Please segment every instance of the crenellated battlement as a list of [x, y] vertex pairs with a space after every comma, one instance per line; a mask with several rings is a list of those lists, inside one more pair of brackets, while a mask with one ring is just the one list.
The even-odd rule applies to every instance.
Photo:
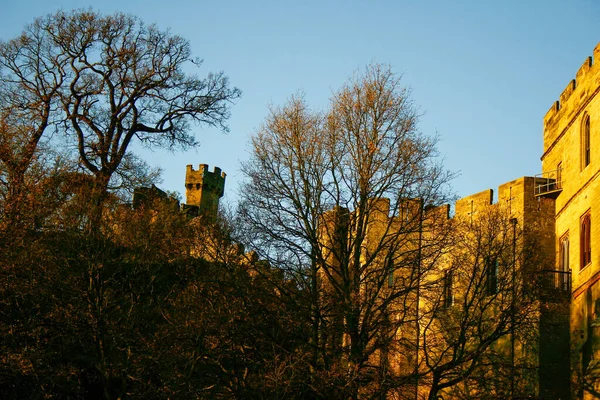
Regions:
[[587, 78], [590, 70], [595, 70], [592, 72], [597, 73], [598, 68], [597, 64], [600, 59], [600, 42], [595, 48], [593, 52], [593, 56], [588, 56], [577, 72], [575, 78], [570, 81], [560, 95], [558, 100], [554, 102], [546, 114], [544, 118], [545, 123], [561, 111], [564, 107], [564, 103], [568, 101], [572, 94], [579, 85], [581, 85], [582, 81]]
[[224, 194], [226, 175], [220, 168], [215, 166], [211, 173], [207, 164], [200, 164], [198, 170], [194, 170], [193, 165], [186, 165], [186, 172], [185, 182], [186, 192], [186, 206], [198, 207], [200, 213], [206, 214], [207, 213], [216, 215], [218, 207], [219, 200]]
[[193, 189], [188, 185], [197, 185], [196, 189], [200, 189], [199, 185], [203, 185], [205, 187], [209, 187], [221, 192], [220, 196], [222, 196], [224, 190], [226, 175], [220, 168], [215, 166], [213, 172], [210, 171], [208, 164], [200, 164], [198, 170], [194, 170], [193, 165], [186, 165], [186, 177], [185, 179], [186, 189]]
[[460, 216], [470, 216], [475, 214], [478, 210], [487, 208], [493, 204], [493, 195], [494, 191], [492, 189], [488, 189], [483, 191], [467, 196], [457, 200], [455, 204], [455, 215]]
[[576, 87], [576, 80], [572, 79], [562, 92], [559, 98], [558, 105], [559, 103], [559, 110], [560, 108], [560, 104], [564, 104], [569, 98], [575, 89]]
[[[420, 199], [408, 198], [396, 200], [396, 207], [391, 206], [390, 199], [384, 197], [368, 201], [368, 211], [370, 215], [369, 223], [375, 225], [383, 223], [383, 228], [388, 229], [388, 223], [392, 222], [392, 226], [400, 227], [403, 223], [419, 220], [421, 211], [424, 219], [441, 223], [446, 220], [475, 220], [481, 215], [485, 215], [491, 209], [499, 209], [511, 216], [518, 218], [522, 224], [546, 212], [553, 219], [554, 200], [536, 198], [534, 194], [537, 178], [524, 176], [499, 185], [496, 189], [487, 189], [474, 194], [457, 199], [454, 205], [454, 215], [450, 214], [450, 204], [433, 205], [429, 204], [423, 204]], [[348, 217], [354, 213], [346, 208], [337, 207], [322, 214], [320, 224], [324, 233], [334, 227], [341, 227], [348, 228]], [[522, 220], [527, 215], [528, 220]]]
[[560, 95], [558, 100], [554, 102], [544, 117], [544, 152], [550, 147], [566, 127], [568, 123], [572, 121], [579, 111], [581, 106], [585, 104], [595, 93], [600, 79], [600, 42], [595, 48], [592, 56], [588, 56], [578, 70], [574, 79], [570, 81]]
[[[576, 76], [575, 81], [580, 80], [584, 77], [591, 67], [593, 62], [593, 60], [592, 56], [588, 56], [586, 60], [579, 69], [576, 74]], [[593, 51], [595, 55], [598, 51], [598, 47]], [[597, 46], [600, 46], [600, 42], [599, 45]]]

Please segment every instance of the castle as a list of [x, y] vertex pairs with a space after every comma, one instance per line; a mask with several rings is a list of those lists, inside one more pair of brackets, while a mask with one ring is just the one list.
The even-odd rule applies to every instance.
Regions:
[[[514, 259], [505, 260], [504, 267], [514, 269], [503, 276], [504, 280], [517, 279], [525, 280], [515, 285], [531, 285], [531, 289], [523, 291], [533, 293], [534, 301], [530, 310], [531, 321], [516, 331], [512, 330], [505, 340], [505, 347], [510, 348], [505, 361], [510, 367], [511, 382], [510, 395], [515, 398], [570, 399], [569, 336], [569, 308], [571, 284], [571, 272], [555, 265], [555, 208], [554, 199], [540, 196], [541, 187], [554, 188], [555, 181], [539, 177], [522, 177], [499, 186], [497, 192], [497, 203], [493, 201], [493, 191], [489, 189], [458, 200], [455, 207], [455, 218], [469, 223], [492, 209], [510, 218], [510, 224], [500, 229], [520, 232], [521, 239]], [[516, 283], [508, 281], [506, 285], [510, 292]], [[492, 273], [500, 279], [497, 265]], [[530, 332], [519, 332], [528, 328]], [[514, 268], [520, 271], [515, 274]]]
[[[226, 173], [216, 166], [211, 173], [207, 164], [200, 164], [198, 170], [195, 170], [192, 165], [187, 165], [185, 178], [186, 200], [180, 207], [183, 212], [192, 217], [202, 216], [205, 218], [214, 219], [218, 213], [219, 200], [223, 197], [226, 177]], [[168, 201], [168, 195], [154, 185], [150, 187], [139, 187], [134, 190], [132, 204], [134, 208], [139, 207], [141, 204], [150, 203], [156, 200]]]
[[535, 177], [525, 177], [500, 185], [498, 192], [498, 202], [493, 205], [492, 192], [488, 190], [459, 200], [456, 204], [455, 217], [472, 218], [485, 207], [504, 207], [525, 234], [536, 239], [541, 257], [537, 271], [541, 285], [538, 319], [537, 353], [528, 356], [537, 364], [538, 374], [535, 385], [526, 393], [518, 394], [551, 399], [594, 399], [600, 397], [600, 282], [600, 230], [592, 223], [600, 208], [600, 153], [598, 148], [600, 116], [600, 43], [582, 65], [544, 117], [543, 134], [542, 172]]
[[[501, 345], [511, 349], [508, 364], [515, 382], [511, 384], [511, 395], [533, 398], [590, 399], [600, 397], [600, 278], [600, 230], [592, 224], [600, 205], [600, 152], [594, 150], [600, 124], [600, 43], [544, 117], [542, 166], [540, 174], [534, 177], [524, 177], [499, 185], [496, 203], [491, 189], [457, 200], [453, 219], [471, 223], [492, 210], [497, 209], [510, 216], [511, 225], [505, 229], [521, 232], [523, 239], [536, 241], [535, 268], [528, 273], [538, 283], [534, 318], [537, 334], [527, 342], [514, 330]], [[212, 172], [203, 164], [196, 170], [188, 164], [185, 177], [186, 203], [182, 208], [192, 215], [216, 215], [219, 201], [223, 194], [226, 174], [216, 167]], [[441, 280], [443, 288], [442, 300], [448, 307], [453, 304], [460, 282], [446, 274]], [[324, 241], [329, 240], [331, 249], [335, 248], [333, 233], [339, 235], [339, 218], [348, 218], [334, 209], [337, 214], [324, 217], [336, 219], [336, 229], [324, 235]], [[420, 331], [409, 332], [417, 342], [416, 352], [401, 362], [418, 364]], [[498, 285], [497, 264], [495, 269], [487, 269], [487, 286], [494, 288]], [[385, 227], [387, 214], [384, 203], [380, 215], [373, 220]], [[514, 258], [511, 265], [525, 265], [527, 260]], [[334, 339], [331, 346], [339, 346], [344, 338]], [[390, 277], [389, 286], [402, 277]], [[443, 208], [437, 216], [447, 214], [447, 208]], [[383, 360], [388, 355], [378, 354]], [[323, 256], [328, 260], [332, 254]]]
[[593, 399], [600, 397], [600, 263], [600, 230], [592, 223], [600, 208], [600, 153], [598, 148], [600, 116], [600, 44], [599, 43], [563, 91], [544, 117], [543, 135], [542, 172], [535, 177], [525, 177], [500, 185], [498, 192], [498, 203], [493, 204], [492, 192], [488, 190], [459, 200], [456, 204], [455, 217], [472, 218], [485, 207], [504, 207], [525, 234], [535, 239], [542, 257], [537, 270], [541, 282], [538, 321], [537, 354], [530, 355], [538, 369], [537, 381], [530, 393], [520, 393], [538, 398]]
[[[593, 227], [594, 214], [600, 209], [600, 156], [594, 147], [600, 122], [600, 43], [544, 117], [542, 172], [534, 177], [523, 177], [501, 185], [498, 189], [497, 203], [493, 201], [493, 190], [488, 190], [457, 200], [454, 220], [466, 221], [465, 230], [482, 215], [498, 210], [510, 217], [511, 224], [503, 227], [507, 231], [521, 232], [520, 256], [503, 260], [514, 269], [529, 268], [521, 272], [522, 286], [530, 285], [535, 291], [535, 302], [530, 314], [536, 334], [527, 336], [513, 330], [494, 346], [509, 348], [504, 361], [510, 371], [510, 390], [504, 394], [513, 398], [584, 399], [600, 398], [600, 274], [600, 252], [596, 249], [600, 244], [600, 230]], [[401, 212], [396, 209], [388, 219], [389, 203], [370, 209], [374, 228], [367, 234], [376, 240], [385, 232], [390, 244], [402, 236], [404, 241], [421, 252], [423, 220], [419, 229], [419, 245], [414, 244], [415, 231], [400, 221]], [[334, 267], [340, 262], [337, 253], [349, 234], [348, 221], [353, 212], [337, 209], [325, 216], [322, 236], [325, 243], [324, 261]], [[461, 283], [450, 271], [444, 272], [442, 259], [438, 279], [443, 285], [442, 303], [452, 307], [456, 296], [461, 296]], [[419, 359], [424, 351], [424, 343], [420, 342], [421, 327], [412, 332], [403, 332], [404, 338], [416, 343], [416, 350], [402, 362], [406, 366], [413, 362], [419, 369]], [[488, 277], [485, 286], [498, 287], [498, 260], [483, 269]], [[412, 298], [415, 313], [433, 301]], [[525, 254], [524, 247], [526, 242], [535, 242], [535, 254]], [[398, 250], [392, 250], [380, 264], [397, 257]], [[329, 345], [341, 346], [347, 338], [339, 337]], [[390, 286], [397, 279], [415, 279], [408, 275], [391, 277]], [[379, 352], [376, 358], [389, 360], [390, 355]], [[510, 286], [506, 298], [514, 297], [514, 272], [511, 297]], [[416, 393], [423, 393], [418, 383]], [[470, 394], [478, 393], [472, 387]], [[510, 274], [503, 278], [510, 280]], [[331, 276], [322, 279], [331, 280]]]
[[[423, 364], [437, 358], [434, 363], [452, 365], [452, 343], [442, 351], [433, 348], [432, 343], [444, 348], [445, 336], [453, 330], [465, 335], [469, 344], [485, 353], [490, 366], [477, 372], [481, 381], [485, 375], [500, 375], [489, 379], [484, 389], [481, 382], [463, 386], [462, 398], [508, 398], [569, 398], [569, 310], [570, 272], [554, 269], [554, 200], [535, 196], [540, 185], [548, 184], [548, 179], [524, 177], [503, 184], [498, 189], [498, 201], [494, 203], [494, 191], [489, 189], [456, 201], [454, 216], [450, 217], [448, 204], [430, 208], [417, 199], [403, 199], [392, 208], [390, 199], [380, 198], [367, 206], [369, 215], [359, 270], [363, 272], [361, 295], [377, 307], [374, 313], [383, 321], [398, 320], [396, 324], [387, 322], [396, 332], [390, 345], [380, 348], [373, 344], [372, 364], [385, 364], [400, 379], [409, 379], [413, 371], [422, 376], [416, 385], [407, 387], [397, 394], [401, 398], [426, 398], [431, 387], [431, 367]], [[332, 287], [341, 285], [336, 269], [352, 270], [346, 263], [352, 263], [345, 254], [349, 242], [356, 240], [352, 228], [356, 213], [342, 208], [337, 208], [325, 214], [321, 226], [323, 257], [321, 279], [324, 290], [323, 299], [325, 310], [329, 302], [336, 302]], [[329, 348], [349, 347], [348, 338], [338, 332], [344, 323], [342, 316], [331, 314], [332, 330], [326, 333]], [[527, 323], [517, 324], [519, 331], [510, 328], [513, 303], [524, 308], [520, 314], [529, 313]], [[471, 323], [462, 325], [451, 316], [471, 314]], [[458, 395], [457, 391], [443, 391], [447, 399]], [[385, 289], [370, 291], [369, 287], [383, 285]], [[525, 294], [530, 298], [525, 301], [514, 298]], [[500, 323], [486, 323], [490, 315]], [[376, 272], [382, 267], [388, 271], [383, 274]], [[466, 304], [482, 302], [483, 306]], [[495, 341], [490, 347], [484, 342]], [[507, 387], [510, 380], [515, 387]]]

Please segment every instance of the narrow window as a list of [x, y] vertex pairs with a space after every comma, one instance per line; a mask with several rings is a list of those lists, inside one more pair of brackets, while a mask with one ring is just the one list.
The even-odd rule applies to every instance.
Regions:
[[588, 211], [581, 219], [580, 230], [580, 255], [581, 263], [580, 268], [582, 269], [591, 263], [591, 215]]
[[555, 288], [564, 290], [568, 290], [568, 276], [567, 276], [569, 269], [569, 238], [567, 233], [560, 238], [559, 243], [559, 264], [558, 266], [559, 270], [556, 275], [555, 280]]
[[393, 257], [390, 253], [390, 255], [388, 255], [386, 264], [387, 270], [387, 284], [388, 288], [390, 288], [394, 287], [394, 280], [395, 282], [394, 275], [394, 264]]
[[591, 160], [590, 139], [590, 118], [588, 114], [584, 118], [582, 129], [582, 170], [589, 165]]
[[557, 166], [556, 177], [556, 189], [561, 189], [562, 187], [562, 162], [559, 162]]
[[489, 257], [491, 258], [486, 258], [485, 275], [485, 281], [486, 295], [490, 296], [492, 295], [496, 295], [498, 290], [498, 262], [496, 258]]
[[453, 275], [452, 271], [446, 271], [444, 276], [443, 287], [443, 304], [446, 308], [451, 306], [454, 304], [453, 287]]
[[407, 200], [403, 200], [400, 206], [401, 220], [402, 221], [406, 223], [408, 223], [410, 218], [409, 207], [409, 203]]

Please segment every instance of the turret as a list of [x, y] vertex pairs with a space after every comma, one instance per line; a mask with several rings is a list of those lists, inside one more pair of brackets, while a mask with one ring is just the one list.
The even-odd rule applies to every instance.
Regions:
[[192, 165], [187, 165], [186, 170], [186, 177], [185, 181], [186, 191], [186, 204], [187, 208], [193, 208], [197, 209], [197, 213], [200, 214], [213, 217], [217, 215], [219, 202], [224, 193], [225, 180], [226, 175], [219, 167], [214, 167], [214, 171], [210, 172], [207, 164], [200, 164], [198, 171], [194, 170]]

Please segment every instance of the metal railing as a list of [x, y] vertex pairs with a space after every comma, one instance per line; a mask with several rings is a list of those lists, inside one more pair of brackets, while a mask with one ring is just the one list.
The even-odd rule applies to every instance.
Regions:
[[540, 174], [535, 175], [535, 183], [534, 187], [536, 196], [541, 196], [545, 194], [559, 192], [562, 188], [562, 168], [558, 168], [558, 169], [550, 171], [544, 172]]
[[545, 299], [550, 300], [563, 300], [570, 297], [571, 293], [571, 271], [551, 270], [540, 271], [540, 281], [539, 279], [540, 287], [540, 296]]

